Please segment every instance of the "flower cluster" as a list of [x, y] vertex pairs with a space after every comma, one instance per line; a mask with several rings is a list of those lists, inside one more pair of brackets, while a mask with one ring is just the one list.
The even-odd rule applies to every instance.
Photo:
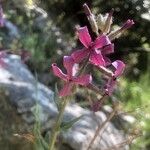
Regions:
[[[133, 20], [128, 20], [118, 29], [114, 31], [111, 31], [111, 29], [113, 10], [111, 10], [111, 12], [105, 16], [99, 15], [97, 17], [94, 15], [86, 4], [83, 5], [83, 6], [85, 14], [86, 14], [89, 21], [91, 25], [92, 31], [96, 33], [96, 37], [93, 41], [88, 30], [87, 26], [81, 27], [80, 26], [77, 30], [78, 37], [80, 41], [83, 46], [83, 48], [75, 51], [69, 56], [64, 56], [63, 60], [63, 64], [65, 68], [67, 73], [63, 73], [61, 69], [56, 65], [58, 64], [52, 64], [52, 68], [54, 75], [60, 78], [66, 82], [63, 88], [60, 90], [59, 95], [61, 97], [70, 95], [72, 93], [72, 89], [74, 85], [79, 85], [84, 86], [88, 88], [93, 89], [100, 93], [102, 96], [101, 101], [107, 94], [107, 96], [111, 96], [115, 86], [117, 78], [121, 76], [124, 70], [125, 66], [125, 65], [121, 60], [117, 60], [113, 62], [108, 58], [108, 54], [114, 53], [114, 46], [113, 39], [114, 39], [120, 36], [125, 30], [129, 28], [134, 24]], [[93, 86], [92, 79], [92, 75], [90, 74], [84, 74], [83, 67], [84, 69], [87, 64], [91, 64], [97, 68], [97, 69], [109, 77], [106, 85], [102, 92], [99, 91], [97, 87]], [[81, 65], [80, 69], [79, 69], [78, 65]], [[109, 69], [112, 68], [111, 70]]]

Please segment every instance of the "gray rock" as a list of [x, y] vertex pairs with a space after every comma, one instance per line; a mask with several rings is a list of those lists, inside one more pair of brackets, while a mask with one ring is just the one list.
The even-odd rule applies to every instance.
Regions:
[[[43, 130], [51, 129], [54, 124], [54, 120], [55, 120], [58, 113], [57, 108], [54, 101], [54, 93], [49, 88], [42, 84], [38, 82], [28, 69], [26, 65], [20, 60], [19, 56], [13, 55], [8, 55], [2, 60], [7, 64], [3, 67], [0, 67], [0, 87], [4, 88], [11, 103], [16, 107], [17, 111], [28, 124], [33, 125], [35, 121], [34, 113], [37, 105], [39, 109], [39, 119], [42, 125]], [[106, 114], [102, 112], [98, 111], [95, 115], [90, 111], [83, 108], [76, 104], [71, 104], [67, 106], [64, 117], [64, 121], [68, 121], [82, 115], [84, 116], [77, 122], [67, 131], [62, 133], [61, 136], [63, 143], [68, 145], [75, 150], [86, 150], [92, 138], [97, 127], [97, 119], [101, 125], [106, 119]], [[113, 124], [109, 122], [103, 131], [99, 135], [92, 146], [92, 150], [103, 150], [122, 142], [125, 140], [125, 136], [122, 131], [117, 130]], [[123, 147], [118, 150], [124, 150], [128, 149], [128, 146]]]

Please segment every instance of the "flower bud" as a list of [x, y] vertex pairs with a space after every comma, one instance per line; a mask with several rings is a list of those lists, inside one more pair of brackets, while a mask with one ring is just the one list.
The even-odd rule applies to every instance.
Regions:
[[83, 8], [86, 15], [88, 16], [92, 15], [92, 13], [87, 4], [85, 4], [87, 3], [83, 4]]
[[121, 30], [125, 30], [129, 28], [133, 25], [134, 25], [134, 21], [129, 19], [123, 24], [123, 27], [122, 25]]
[[110, 32], [110, 28], [112, 23], [112, 17], [114, 10], [112, 9], [108, 15], [106, 21], [105, 20], [105, 24], [104, 28], [103, 33], [107, 33], [106, 34]]
[[112, 40], [116, 38], [117, 38], [122, 35], [123, 32], [131, 27], [134, 23], [134, 21], [129, 19], [130, 20], [128, 20], [122, 25], [123, 26], [118, 29], [110, 33], [109, 36], [110, 40]]
[[86, 14], [90, 24], [93, 32], [95, 32], [98, 36], [98, 28], [95, 18], [94, 14], [92, 14], [91, 10], [89, 8], [86, 3], [83, 5], [83, 6], [85, 14]]
[[103, 15], [99, 14], [97, 17], [97, 24], [99, 29], [103, 32], [105, 24], [106, 19]]
[[95, 17], [92, 13], [92, 15], [88, 17], [89, 22], [94, 33], [95, 32], [97, 35], [98, 33], [98, 28], [95, 18]]

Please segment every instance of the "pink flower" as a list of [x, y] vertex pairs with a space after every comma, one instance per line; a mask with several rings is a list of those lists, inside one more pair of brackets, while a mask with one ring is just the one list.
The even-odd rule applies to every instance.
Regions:
[[98, 37], [97, 38], [94, 42], [93, 42], [86, 26], [84, 27], [82, 27], [78, 29], [78, 34], [80, 42], [84, 45], [84, 48], [82, 50], [78, 50], [72, 53], [72, 55], [71, 55], [76, 63], [79, 63], [84, 59], [89, 57], [89, 61], [93, 64], [96, 65], [100, 65], [104, 66], [105, 64], [105, 62], [102, 55], [100, 50], [97, 50], [101, 48], [102, 48], [107, 45], [111, 44], [111, 43], [107, 36], [106, 35], [102, 35]]
[[77, 71], [74, 60], [73, 59], [71, 56], [64, 56], [63, 60], [63, 64], [67, 72], [65, 75], [61, 70], [61, 69], [58, 68], [56, 64], [52, 64], [52, 67], [54, 75], [60, 78], [66, 82], [63, 88], [60, 90], [59, 95], [60, 96], [66, 96], [71, 94], [71, 91], [74, 84], [78, 84], [83, 86], [87, 86], [88, 84], [92, 82], [92, 78], [91, 75], [87, 74], [88, 75], [84, 75], [78, 76], [80, 77], [75, 76], [77, 72]]
[[117, 60], [112, 63], [112, 64], [115, 69], [113, 77], [109, 79], [106, 85], [105, 93], [110, 96], [110, 94], [111, 96], [114, 90], [116, 85], [117, 80], [116, 82], [116, 78], [117, 78], [122, 75], [123, 71], [124, 71], [125, 65], [122, 61], [118, 60]]
[[116, 78], [122, 75], [123, 71], [124, 71], [125, 65], [122, 61], [118, 60], [117, 60], [112, 63], [112, 64], [115, 69], [114, 76]]

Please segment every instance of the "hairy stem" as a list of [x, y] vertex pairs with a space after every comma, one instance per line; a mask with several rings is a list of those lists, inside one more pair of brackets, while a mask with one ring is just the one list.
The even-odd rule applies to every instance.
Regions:
[[60, 127], [63, 117], [65, 109], [65, 108], [67, 105], [69, 101], [69, 99], [67, 96], [65, 100], [64, 98], [64, 101], [58, 115], [54, 128], [52, 132], [52, 133], [49, 146], [49, 150], [54, 150], [54, 146], [57, 138], [57, 136], [59, 132]]

